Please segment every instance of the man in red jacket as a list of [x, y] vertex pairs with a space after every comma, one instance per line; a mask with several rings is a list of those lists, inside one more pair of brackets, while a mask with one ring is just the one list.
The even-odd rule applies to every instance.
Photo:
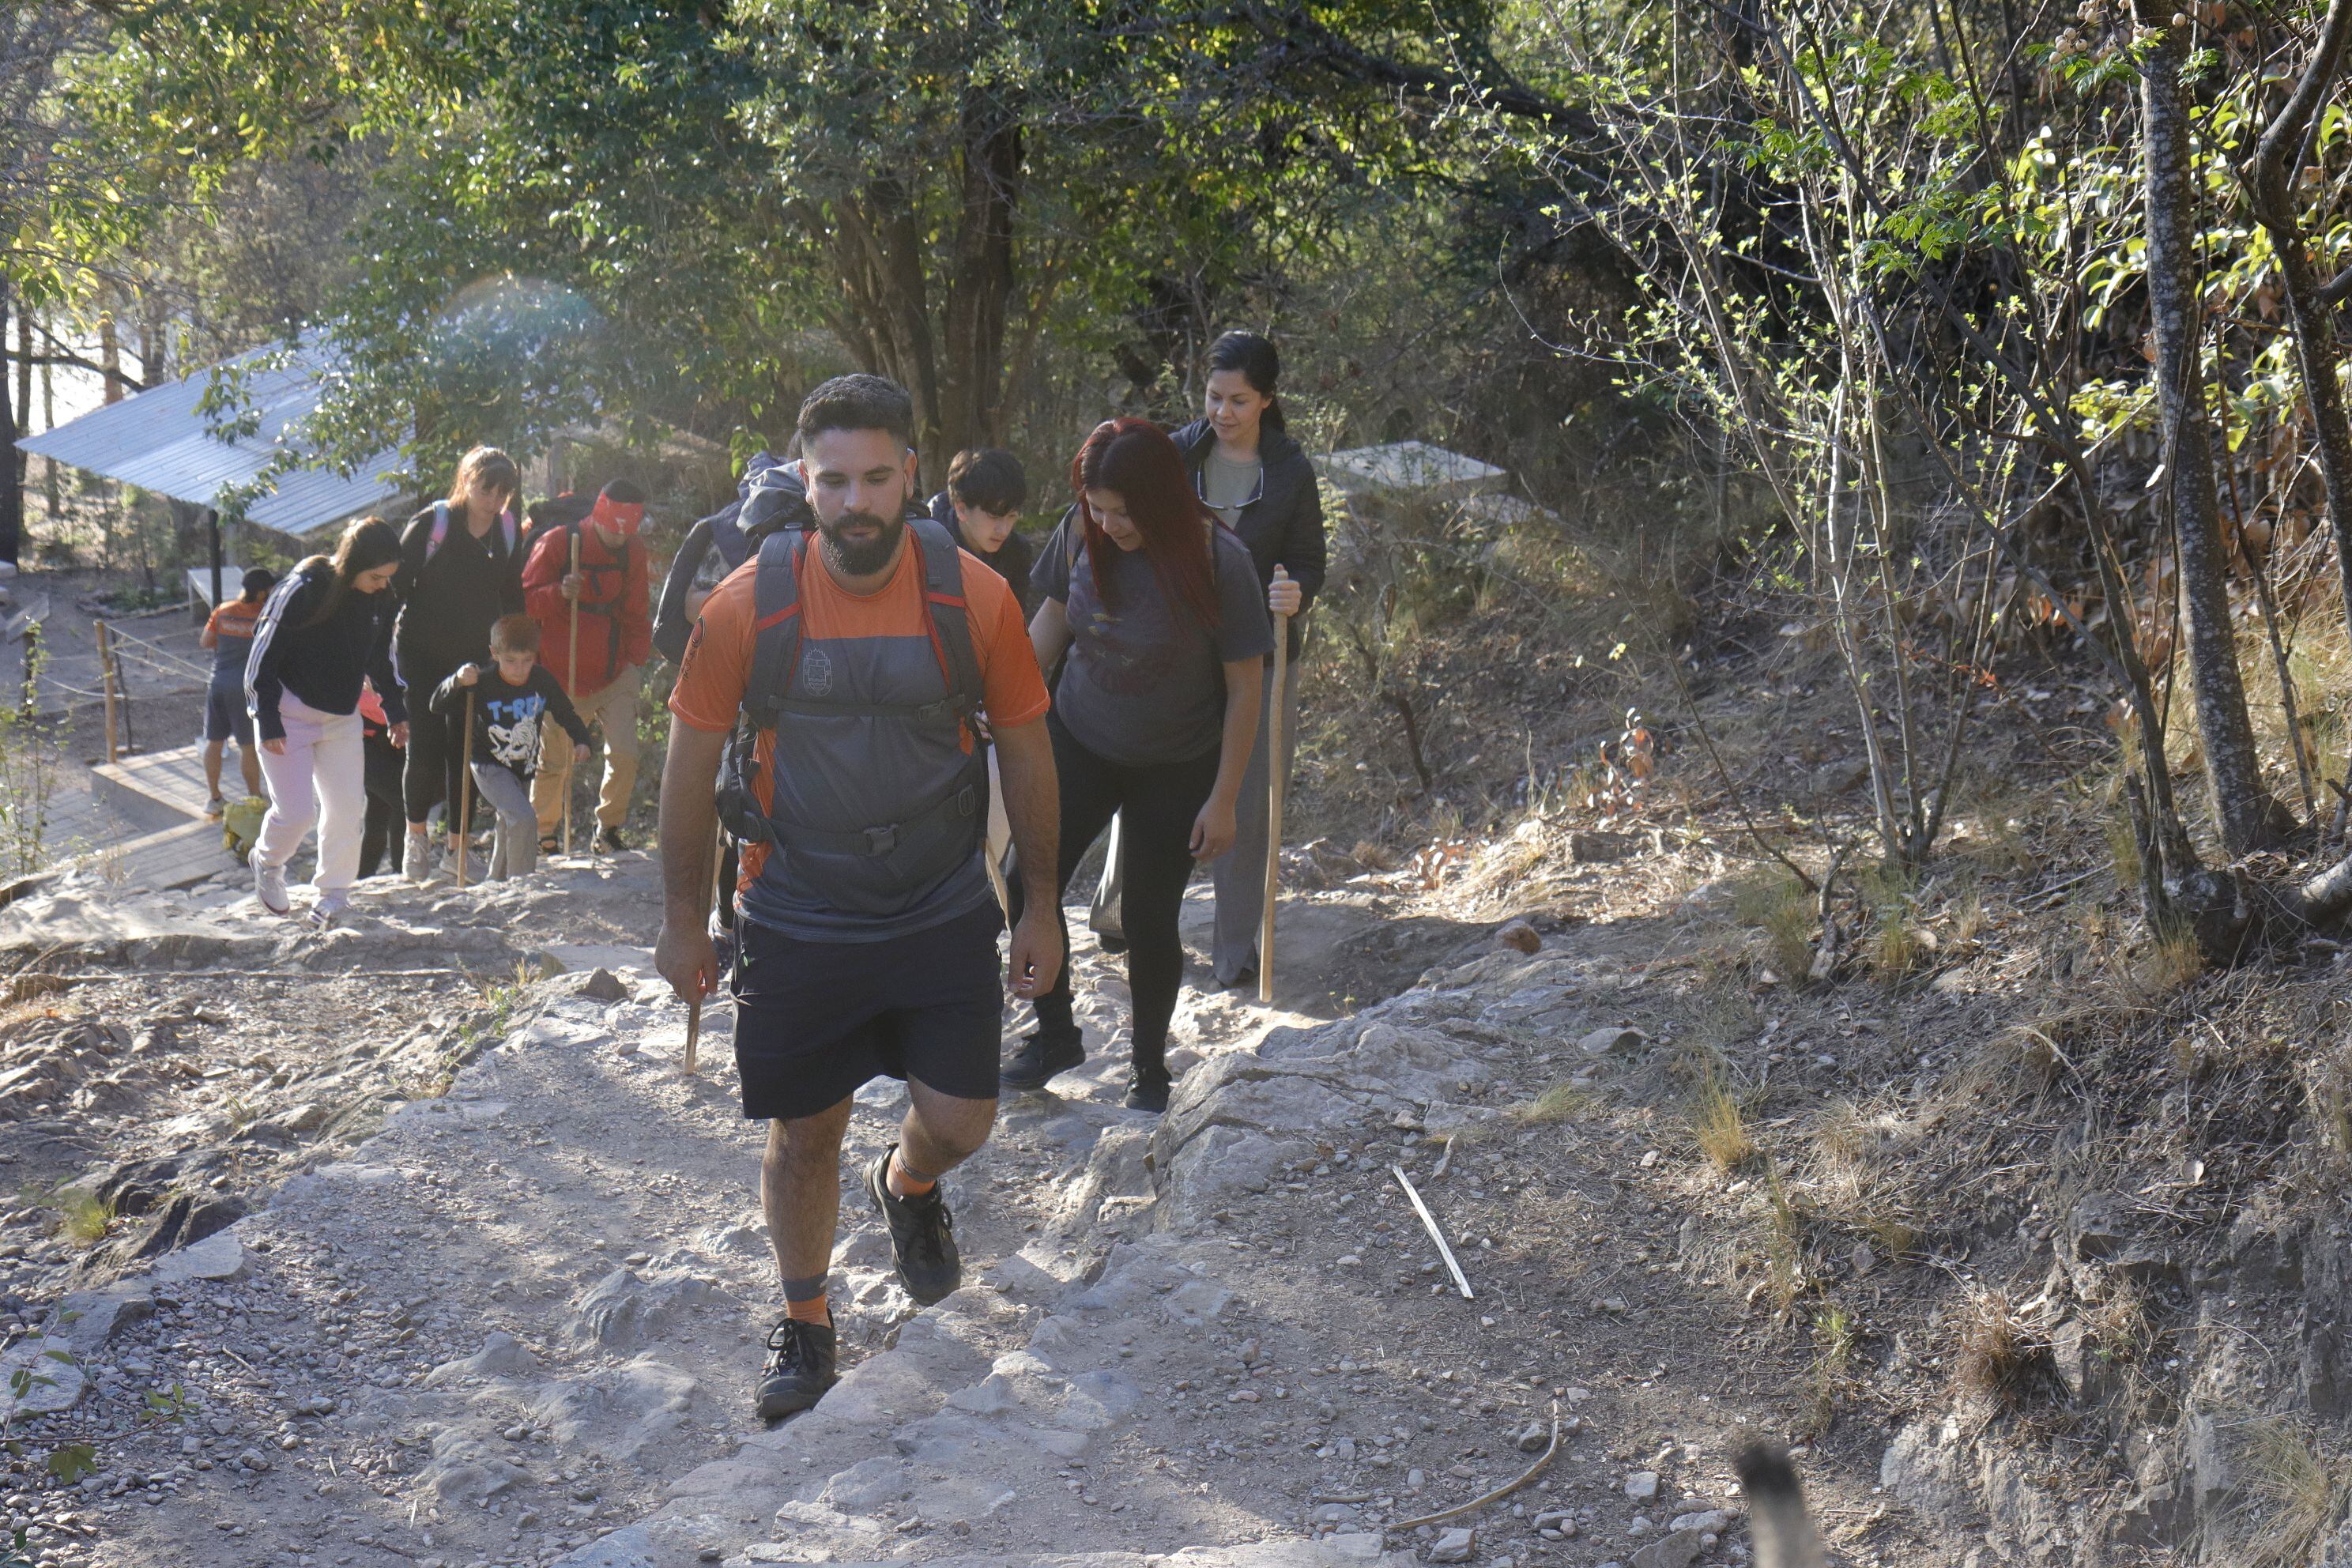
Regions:
[[[526, 610], [541, 626], [541, 660], [561, 682], [581, 716], [604, 733], [605, 769], [597, 808], [598, 841], [604, 849], [619, 851], [628, 847], [622, 836], [637, 769], [636, 714], [643, 667], [651, 652], [648, 576], [644, 542], [637, 536], [645, 508], [644, 492], [625, 479], [606, 484], [585, 520], [536, 535], [523, 574]], [[532, 795], [543, 851], [552, 849], [571, 782], [571, 756], [565, 748], [554, 748], [534, 780]], [[572, 668], [572, 621], [578, 618], [577, 668]], [[579, 570], [571, 570], [572, 540], [579, 539]]]

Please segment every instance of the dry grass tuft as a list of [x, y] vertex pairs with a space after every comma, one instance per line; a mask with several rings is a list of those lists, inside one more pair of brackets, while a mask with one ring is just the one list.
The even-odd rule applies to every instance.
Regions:
[[84, 1247], [93, 1246], [106, 1237], [115, 1215], [114, 1205], [83, 1189], [67, 1189], [58, 1195], [59, 1233], [70, 1241]]
[[1710, 1061], [1701, 1072], [1691, 1111], [1691, 1131], [1702, 1153], [1722, 1173], [1730, 1175], [1756, 1155], [1757, 1146], [1749, 1135], [1740, 1106], [1726, 1074], [1718, 1064]]
[[2128, 967], [2127, 977], [2136, 1000], [2145, 1005], [2154, 1005], [2176, 996], [2205, 973], [2205, 957], [2193, 933], [2185, 929], [2158, 929], [2149, 948]]
[[1786, 1314], [1807, 1288], [1808, 1279], [1803, 1252], [1804, 1223], [1776, 1166], [1768, 1166], [1765, 1194], [1767, 1204], [1765, 1244], [1766, 1255], [1766, 1279], [1763, 1292], [1771, 1300], [1776, 1313]]
[[1511, 1107], [1507, 1113], [1510, 1120], [1523, 1126], [1549, 1125], [1576, 1120], [1598, 1110], [1603, 1102], [1601, 1097], [1589, 1087], [1564, 1081], [1549, 1087], [1534, 1100]]
[[1813, 1315], [1814, 1359], [1807, 1377], [1807, 1408], [1801, 1433], [1810, 1440], [1826, 1434], [1834, 1417], [1840, 1401], [1852, 1382], [1859, 1338], [1853, 1315], [1833, 1300], [1825, 1300]]
[[2002, 1409], [2012, 1409], [2045, 1394], [2057, 1384], [2052, 1344], [2041, 1328], [2023, 1315], [2005, 1290], [1979, 1286], [1971, 1289], [1961, 1304], [1953, 1382], [1964, 1393], [1985, 1397]]
[[2239, 1429], [2234, 1456], [2243, 1479], [2227, 1527], [2239, 1539], [2237, 1560], [2252, 1568], [2297, 1568], [2315, 1561], [2322, 1538], [2342, 1514], [2347, 1493], [2346, 1467], [2342, 1459], [2321, 1449], [2312, 1426], [2289, 1415], [2253, 1419]]

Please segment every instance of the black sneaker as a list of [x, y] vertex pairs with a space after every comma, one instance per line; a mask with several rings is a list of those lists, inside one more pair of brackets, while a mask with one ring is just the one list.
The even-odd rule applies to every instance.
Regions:
[[771, 1352], [756, 1389], [756, 1411], [761, 1419], [772, 1423], [813, 1406], [839, 1381], [836, 1370], [836, 1331], [829, 1317], [825, 1324], [818, 1325], [784, 1318], [772, 1328], [767, 1342]]
[[1000, 1068], [1000, 1083], [1004, 1087], [1024, 1091], [1042, 1089], [1051, 1078], [1081, 1065], [1086, 1058], [1080, 1035], [1050, 1033], [1041, 1029], [1024, 1037], [1020, 1050]]
[[1168, 1110], [1171, 1088], [1171, 1077], [1165, 1069], [1152, 1070], [1138, 1068], [1132, 1076], [1125, 1104], [1128, 1109], [1162, 1114]]
[[925, 1307], [941, 1300], [960, 1287], [963, 1274], [942, 1185], [935, 1184], [929, 1194], [902, 1199], [887, 1191], [887, 1174], [897, 1148], [895, 1144], [866, 1170], [866, 1185], [889, 1228], [898, 1276], [910, 1296]]
[[604, 851], [615, 854], [625, 852], [630, 848], [618, 826], [605, 826], [599, 831], [596, 843]]

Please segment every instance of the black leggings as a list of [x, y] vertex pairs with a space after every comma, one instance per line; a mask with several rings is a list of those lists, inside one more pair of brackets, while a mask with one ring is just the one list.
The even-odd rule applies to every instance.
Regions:
[[[1055, 711], [1047, 719], [1060, 788], [1059, 860], [1055, 879], [1057, 916], [1061, 914], [1060, 890], [1066, 889], [1078, 864], [1115, 816], [1120, 816], [1125, 868], [1124, 903], [1132, 1019], [1133, 1064], [1140, 1070], [1164, 1071], [1167, 1033], [1182, 980], [1185, 958], [1179, 933], [1183, 891], [1195, 865], [1189, 847], [1193, 824], [1213, 788], [1221, 756], [1215, 749], [1193, 760], [1149, 767], [1122, 767], [1097, 755], [1074, 738]], [[1076, 1034], [1068, 966], [1066, 962], [1054, 988], [1034, 1002], [1039, 1026], [1044, 1034]], [[1024, 902], [1017, 869], [1010, 883], [1011, 916], [1017, 922]]]
[[[466, 795], [461, 784], [462, 760], [467, 718], [462, 698], [456, 711], [445, 717], [430, 710], [430, 696], [460, 666], [413, 671], [404, 663], [401, 671], [410, 700], [410, 733], [404, 767], [404, 801], [407, 823], [413, 826], [425, 823], [434, 805], [447, 803], [446, 821], [456, 819]], [[471, 836], [469, 821], [460, 826], [461, 835]]]
[[404, 809], [402, 753], [383, 731], [369, 725], [364, 731], [365, 805], [359, 878], [374, 877], [389, 858], [389, 869], [396, 875], [403, 868], [404, 837], [396, 830]]

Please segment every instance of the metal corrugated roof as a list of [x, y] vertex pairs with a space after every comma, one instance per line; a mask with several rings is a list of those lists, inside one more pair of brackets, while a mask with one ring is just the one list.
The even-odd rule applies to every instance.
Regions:
[[[339, 356], [325, 344], [305, 340], [281, 363], [264, 367], [255, 363], [283, 350], [261, 349], [92, 411], [48, 431], [19, 439], [19, 448], [191, 504], [215, 507], [225, 489], [250, 482], [290, 443], [300, 443], [299, 423], [319, 407], [326, 378], [340, 368]], [[404, 487], [377, 477], [401, 464], [397, 452], [388, 448], [363, 461], [348, 478], [325, 468], [298, 468], [277, 476], [273, 490], [250, 501], [243, 514], [249, 522], [295, 536], [372, 510], [405, 493]], [[224, 440], [198, 407], [218, 369], [245, 372], [244, 397], [258, 417], [254, 434]]]

